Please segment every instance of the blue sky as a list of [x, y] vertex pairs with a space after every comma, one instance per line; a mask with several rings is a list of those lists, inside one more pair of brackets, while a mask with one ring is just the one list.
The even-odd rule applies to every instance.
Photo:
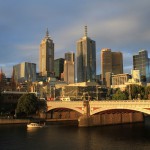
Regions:
[[110, 48], [114, 51], [120, 51], [123, 53], [124, 69], [124, 73], [129, 73], [132, 68], [132, 56], [142, 49], [150, 50], [150, 18], [149, 20], [150, 12], [150, 0], [28, 0], [24, 1], [16, 0], [0, 0], [0, 65], [7, 77], [10, 77], [13, 65], [26, 61], [29, 62], [36, 63], [38, 69], [39, 55], [39, 46], [41, 41], [45, 35], [47, 28], [49, 29], [49, 33], [55, 44], [55, 59], [58, 58], [64, 57], [64, 53], [69, 51], [76, 52], [76, 41], [84, 35], [84, 26], [88, 25], [88, 36], [92, 39], [96, 41], [97, 59], [97, 74], [100, 74], [100, 50], [103, 48]]

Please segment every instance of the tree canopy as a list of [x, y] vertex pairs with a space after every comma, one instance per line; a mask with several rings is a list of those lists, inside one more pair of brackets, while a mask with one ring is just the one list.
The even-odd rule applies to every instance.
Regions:
[[119, 89], [118, 89], [114, 95], [113, 93], [112, 99], [115, 100], [127, 100], [128, 99], [128, 95], [124, 90], [124, 92]]
[[20, 114], [23, 113], [27, 115], [33, 114], [37, 111], [38, 107], [38, 101], [36, 96], [34, 95], [36, 94], [25, 94], [21, 96], [18, 101], [17, 108], [16, 110], [18, 111], [16, 112]]

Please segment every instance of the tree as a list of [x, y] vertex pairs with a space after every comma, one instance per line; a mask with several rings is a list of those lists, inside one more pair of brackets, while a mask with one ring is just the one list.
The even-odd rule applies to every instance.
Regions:
[[45, 100], [38, 100], [38, 111], [41, 112], [46, 112], [47, 110], [47, 105]]
[[114, 89], [108, 88], [107, 92], [106, 97], [107, 100], [111, 100], [112, 98], [113, 90]]
[[127, 92], [130, 97], [131, 95], [131, 99], [144, 99], [145, 92], [145, 88], [143, 86], [134, 84], [130, 84], [132, 85], [128, 85], [127, 88]]
[[150, 99], [150, 86], [146, 86], [148, 87], [145, 87], [145, 94], [144, 99]]
[[118, 89], [115, 94], [112, 95], [112, 99], [115, 100], [127, 100], [128, 98], [128, 96], [126, 92], [124, 91], [120, 91], [122, 90]]
[[25, 94], [21, 96], [18, 101], [17, 108], [16, 110], [18, 114], [23, 114], [28, 115], [33, 114], [37, 111], [38, 107], [38, 101], [36, 96], [34, 95], [36, 94]]

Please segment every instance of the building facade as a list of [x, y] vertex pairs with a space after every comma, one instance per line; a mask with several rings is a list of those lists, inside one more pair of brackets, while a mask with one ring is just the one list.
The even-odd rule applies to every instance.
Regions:
[[77, 82], [84, 82], [91, 81], [95, 81], [96, 77], [96, 42], [91, 39], [87, 36], [87, 28], [85, 25], [85, 33], [84, 37], [83, 37], [78, 41], [77, 42]]
[[133, 69], [136, 70], [140, 70], [141, 77], [141, 81], [144, 82], [150, 82], [150, 58], [148, 58], [148, 54], [147, 50], [143, 50], [139, 51], [139, 54], [135, 55], [133, 55]]
[[41, 41], [40, 48], [40, 54], [39, 58], [40, 56], [39, 65], [39, 69], [41, 76], [46, 76], [48, 77], [52, 75], [50, 74], [54, 74], [54, 45], [53, 40], [49, 37], [49, 33], [48, 30], [47, 30], [45, 38]]
[[111, 88], [125, 88], [126, 87], [125, 83], [128, 82], [129, 79], [131, 79], [131, 75], [127, 74], [119, 74], [115, 75], [112, 75], [112, 83]]
[[59, 58], [59, 59], [54, 60], [54, 68], [55, 76], [59, 81], [61, 78], [61, 73], [63, 73], [64, 69], [64, 59], [63, 58]]
[[64, 75], [63, 73], [64, 77], [64, 81], [68, 84], [71, 84], [75, 82], [75, 54], [70, 52], [66, 53], [65, 54], [64, 69]]
[[102, 49], [101, 52], [101, 79], [103, 84], [106, 85], [106, 73], [109, 72], [113, 74], [122, 74], [123, 72], [123, 57], [121, 52], [111, 52], [111, 49], [105, 48], [106, 49]]
[[70, 61], [75, 62], [75, 54], [72, 52], [69, 52], [65, 53], [65, 59], [66, 61]]
[[141, 82], [141, 79], [140, 70], [131, 70], [132, 79], [136, 82]]
[[36, 81], [36, 64], [27, 62], [23, 62], [23, 63], [18, 64], [14, 66], [13, 65], [13, 70], [14, 80], [17, 82], [21, 82], [19, 83], [29, 81], [33, 82]]

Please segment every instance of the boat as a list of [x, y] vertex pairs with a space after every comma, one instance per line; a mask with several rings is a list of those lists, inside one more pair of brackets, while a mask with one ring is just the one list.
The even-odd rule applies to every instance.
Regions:
[[26, 125], [28, 126], [26, 127], [31, 128], [40, 128], [45, 127], [45, 122], [44, 124], [38, 123], [30, 123]]

